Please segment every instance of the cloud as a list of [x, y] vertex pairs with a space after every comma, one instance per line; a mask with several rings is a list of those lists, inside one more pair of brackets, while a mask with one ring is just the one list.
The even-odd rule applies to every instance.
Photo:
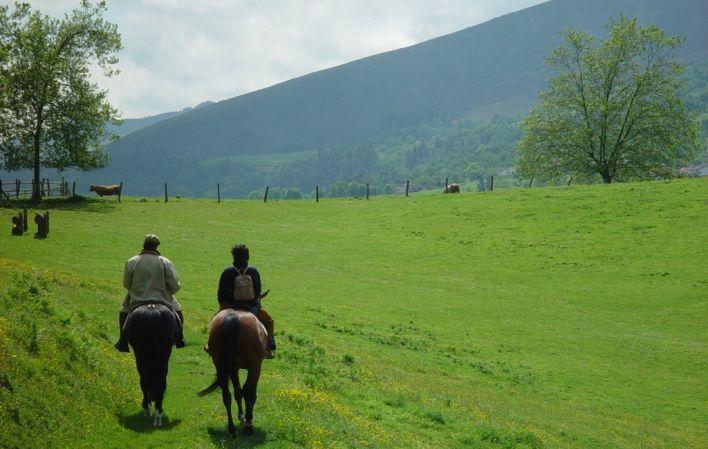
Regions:
[[[279, 82], [374, 54], [403, 47], [474, 25], [497, 16], [542, 2], [538, 0], [512, 0], [501, 2], [494, 0], [338, 0], [213, 0], [205, 1], [183, 0], [109, 0], [108, 19], [117, 24], [122, 35], [124, 50], [119, 54], [121, 74], [111, 79], [96, 77], [99, 85], [109, 90], [109, 98], [128, 118], [181, 109], [206, 100], [221, 100], [269, 86]], [[33, 5], [52, 15], [59, 15], [78, 5], [80, 0], [33, 0]], [[5, 5], [10, 0], [0, 0]]]

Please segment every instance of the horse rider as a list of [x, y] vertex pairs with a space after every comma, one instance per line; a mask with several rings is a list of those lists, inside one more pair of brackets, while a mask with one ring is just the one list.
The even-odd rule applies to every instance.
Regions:
[[261, 293], [261, 279], [258, 270], [248, 264], [249, 258], [249, 248], [243, 244], [237, 244], [232, 247], [233, 265], [225, 269], [221, 275], [218, 288], [218, 301], [221, 309], [228, 308], [248, 311], [254, 314], [264, 326], [268, 334], [269, 347], [265, 358], [274, 358], [273, 352], [276, 348], [274, 336], [274, 322], [271, 316], [261, 307], [261, 298], [266, 295]]
[[178, 315], [180, 323], [179, 328], [179, 334], [175, 345], [178, 349], [184, 347], [183, 330], [184, 321], [180, 304], [173, 295], [180, 290], [180, 282], [173, 263], [157, 251], [160, 241], [155, 234], [147, 234], [144, 239], [142, 251], [137, 255], [130, 258], [125, 264], [123, 278], [123, 285], [128, 291], [121, 307], [119, 315], [120, 337], [115, 346], [118, 351], [129, 352], [129, 348], [124, 333], [124, 326], [130, 312], [140, 305], [148, 303], [158, 303], [165, 304]]

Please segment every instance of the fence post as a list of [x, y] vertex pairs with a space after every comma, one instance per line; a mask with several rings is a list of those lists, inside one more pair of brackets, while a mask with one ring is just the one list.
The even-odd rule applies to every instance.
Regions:
[[[19, 198], [20, 188], [20, 184], [22, 182], [18, 179], [17, 178], [15, 182], [16, 186], [16, 198]], [[34, 194], [34, 190], [33, 188], [33, 192]]]
[[66, 196], [65, 184], [65, 180], [63, 176], [61, 178], [60, 192], [60, 196]]
[[534, 181], [534, 176], [532, 176], [529, 183], [528, 187], [529, 189], [532, 185], [533, 179]]
[[118, 193], [118, 201], [120, 204], [121, 200], [122, 190], [123, 186], [123, 182], [121, 180]]
[[409, 192], [410, 182], [408, 179], [406, 182], [406, 187], [405, 196], [407, 197], [409, 196]]
[[269, 190], [269, 186], [267, 186], [265, 191], [264, 198], [264, 203], [267, 203], [267, 199]]
[[76, 196], [75, 191], [76, 187], [76, 183], [77, 182], [73, 181], [72, 186], [72, 196]]
[[570, 186], [571, 183], [573, 179], [573, 176], [571, 176], [569, 180], [567, 185]]
[[164, 183], [164, 190], [165, 202], [168, 202], [168, 198], [167, 183]]
[[446, 193], [450, 193], [448, 192], [449, 178], [446, 178], [445, 180], [445, 184], [444, 191]]
[[220, 203], [220, 183], [217, 183], [217, 193], [218, 203]]
[[317, 184], [316, 189], [316, 202], [319, 202], [319, 187]]
[[366, 198], [368, 201], [369, 197], [370, 190], [369, 187], [369, 183], [366, 183]]
[[2, 196], [5, 196], [3, 189], [2, 179], [1, 181], [0, 179], [0, 198], [1, 200]]
[[490, 175], [491, 180], [490, 181], [490, 191], [493, 191], [494, 185], [494, 176], [492, 175]]

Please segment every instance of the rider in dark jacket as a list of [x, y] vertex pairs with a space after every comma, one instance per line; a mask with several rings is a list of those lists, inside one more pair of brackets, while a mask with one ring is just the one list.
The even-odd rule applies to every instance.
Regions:
[[[268, 334], [269, 342], [268, 359], [273, 357], [272, 351], [276, 349], [274, 337], [274, 322], [270, 315], [261, 307], [261, 297], [262, 287], [260, 275], [256, 268], [248, 265], [249, 255], [249, 250], [247, 246], [242, 244], [237, 244], [232, 249], [233, 265], [225, 269], [222, 273], [219, 281], [218, 294], [218, 301], [221, 309], [228, 308], [246, 310], [256, 315], [263, 324]], [[250, 276], [252, 280], [254, 294], [254, 298], [249, 300], [235, 300], [234, 293], [234, 280], [241, 274], [245, 274]]]

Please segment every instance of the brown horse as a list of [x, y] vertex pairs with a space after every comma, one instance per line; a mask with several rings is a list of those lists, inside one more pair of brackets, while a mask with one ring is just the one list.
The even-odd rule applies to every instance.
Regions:
[[[217, 313], [213, 318], [210, 325], [208, 346], [216, 371], [216, 379], [210, 386], [199, 392], [199, 396], [204, 396], [214, 391], [217, 387], [221, 388], [223, 401], [226, 409], [228, 420], [228, 431], [231, 436], [235, 437], [236, 428], [233, 422], [231, 408], [231, 395], [229, 387], [229, 379], [233, 385], [234, 393], [238, 406], [238, 420], [244, 424], [244, 433], [248, 435], [253, 434], [253, 427], [252, 423], [253, 411], [257, 396], [257, 386], [260, 375], [262, 362], [265, 356], [268, 344], [267, 332], [256, 316], [249, 312], [230, 309], [224, 309]], [[242, 389], [237, 372], [244, 368], [247, 372], [247, 377]], [[243, 413], [242, 400], [245, 400], [246, 410], [245, 419]]]

